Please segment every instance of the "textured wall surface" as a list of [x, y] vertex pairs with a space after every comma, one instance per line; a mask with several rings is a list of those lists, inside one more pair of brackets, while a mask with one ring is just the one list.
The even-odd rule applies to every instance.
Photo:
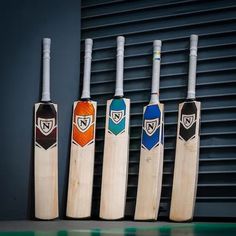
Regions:
[[202, 102], [201, 141], [199, 178], [195, 217], [236, 217], [236, 199], [236, 54], [236, 2], [231, 0], [199, 1], [185, 0], [138, 0], [134, 1], [84, 0], [82, 6], [81, 36], [83, 42], [85, 38], [90, 37], [94, 39], [94, 46], [92, 70], [92, 98], [98, 101], [98, 113], [94, 197], [94, 215], [98, 214], [100, 191], [104, 127], [105, 101], [113, 96], [115, 88], [116, 42], [116, 37], [123, 34], [126, 38], [125, 53], [124, 88], [125, 96], [131, 98], [131, 134], [130, 151], [129, 174], [126, 215], [133, 218], [137, 187], [142, 111], [142, 107], [149, 102], [150, 94], [152, 66], [152, 40], [159, 39], [163, 41], [161, 66], [160, 99], [165, 105], [165, 145], [164, 172], [160, 216], [168, 217], [173, 174], [176, 133], [177, 109], [178, 103], [186, 97], [187, 89], [189, 45], [189, 36], [194, 33], [199, 35], [199, 43], [197, 77], [197, 99]]
[[62, 217], [65, 213], [65, 205], [66, 199], [70, 137], [72, 104], [78, 97], [79, 93], [80, 37], [80, 1], [76, 0], [66, 1], [62, 0], [58, 1], [46, 1], [48, 0], [36, 1], [25, 0], [19, 1], [15, 0], [11, 1], [1, 1], [0, 14], [0, 24], [1, 28], [0, 47], [1, 54], [0, 61], [0, 97], [2, 102], [0, 120], [1, 132], [0, 151], [0, 184], [1, 188], [0, 199], [0, 219], [29, 219], [34, 212], [33, 205], [33, 151], [32, 147], [33, 143], [33, 111], [34, 103], [38, 101], [41, 97], [41, 38], [50, 36], [52, 40], [51, 49], [51, 99], [58, 104], [59, 120], [59, 185], [60, 213]]

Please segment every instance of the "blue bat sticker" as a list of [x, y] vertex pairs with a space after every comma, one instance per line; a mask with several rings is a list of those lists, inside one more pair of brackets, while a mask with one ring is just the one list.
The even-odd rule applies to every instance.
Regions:
[[155, 147], [158, 146], [160, 141], [162, 142], [163, 141], [161, 136], [163, 136], [160, 131], [161, 113], [161, 112], [158, 105], [156, 104], [154, 105], [148, 105], [145, 110], [143, 119], [142, 136], [142, 147], [146, 149], [150, 150]]
[[108, 132], [113, 133], [111, 134], [117, 135], [124, 132], [125, 128], [126, 109], [126, 105], [124, 101], [124, 99], [113, 99], [113, 100], [110, 105], [109, 113], [109, 117]]

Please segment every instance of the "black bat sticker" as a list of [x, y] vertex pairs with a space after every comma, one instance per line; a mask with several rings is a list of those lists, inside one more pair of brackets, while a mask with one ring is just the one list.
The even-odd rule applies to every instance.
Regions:
[[51, 104], [40, 104], [36, 112], [36, 131], [35, 129], [36, 135], [36, 142], [37, 146], [44, 148], [46, 150], [51, 147], [55, 146], [57, 141], [57, 120], [56, 111], [53, 105]]
[[180, 123], [179, 138], [184, 140], [187, 141], [195, 137], [196, 133], [196, 126], [197, 112], [197, 108], [195, 102], [187, 102], [183, 105], [180, 115]]

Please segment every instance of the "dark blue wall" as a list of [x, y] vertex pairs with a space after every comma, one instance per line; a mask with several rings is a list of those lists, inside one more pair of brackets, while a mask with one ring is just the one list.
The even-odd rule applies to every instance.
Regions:
[[1, 1], [0, 14], [0, 27], [1, 31], [0, 42], [0, 89], [1, 106], [0, 125], [1, 134], [0, 147], [0, 219], [27, 219], [31, 218], [34, 212], [33, 205], [33, 151], [32, 147], [33, 143], [33, 105], [40, 99], [41, 87], [41, 40], [44, 36], [52, 38], [51, 53], [51, 99], [58, 104], [59, 114], [59, 183], [60, 213], [61, 217], [65, 215], [65, 209], [69, 154], [70, 130], [72, 106], [73, 101], [77, 99], [79, 95], [80, 33], [80, 0], [63, 1], [31, 0], [15, 0], [7, 1]]

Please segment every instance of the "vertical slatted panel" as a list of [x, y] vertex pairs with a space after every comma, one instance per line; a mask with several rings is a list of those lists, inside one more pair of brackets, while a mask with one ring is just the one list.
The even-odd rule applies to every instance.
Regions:
[[142, 111], [143, 106], [148, 103], [150, 96], [152, 64], [152, 41], [158, 39], [163, 40], [161, 70], [161, 80], [160, 99], [165, 105], [165, 145], [164, 172], [160, 216], [167, 217], [169, 213], [170, 198], [173, 176], [177, 113], [178, 104], [185, 98], [187, 90], [188, 57], [189, 53], [189, 35], [194, 33], [199, 35], [199, 46], [197, 76], [197, 99], [202, 102], [202, 111], [199, 178], [195, 217], [236, 217], [236, 198], [236, 2], [228, 0], [202, 1], [184, 0], [138, 0], [132, 1], [126, 0], [89, 0], [82, 2], [82, 49], [85, 38], [90, 37], [94, 39], [94, 43], [91, 90], [93, 99], [98, 101], [98, 108], [94, 192], [93, 217], [98, 216], [100, 193], [105, 116], [105, 101], [113, 96], [115, 88], [116, 44], [116, 37], [123, 34], [126, 38], [125, 55], [124, 88], [125, 96], [131, 98], [131, 130], [129, 173], [126, 213], [126, 217], [133, 217], [137, 187]]

